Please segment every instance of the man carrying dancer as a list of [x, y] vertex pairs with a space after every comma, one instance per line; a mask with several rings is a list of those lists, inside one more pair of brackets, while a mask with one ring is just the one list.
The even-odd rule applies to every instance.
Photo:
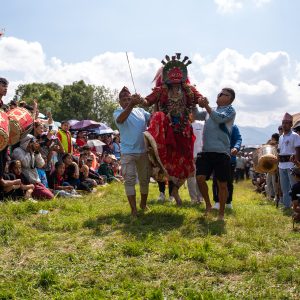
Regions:
[[224, 87], [218, 95], [216, 102], [218, 106], [215, 110], [211, 108], [207, 99], [203, 98], [199, 100], [199, 106], [204, 107], [205, 111], [201, 112], [196, 109], [194, 111], [195, 115], [195, 119], [206, 120], [204, 127], [203, 138], [203, 148], [202, 152], [198, 154], [196, 165], [197, 170], [196, 172], [199, 189], [206, 203], [206, 213], [208, 213], [212, 208], [208, 192], [208, 187], [206, 181], [211, 175], [213, 171], [217, 179], [219, 202], [220, 204], [218, 220], [223, 220], [224, 218], [225, 204], [228, 197], [227, 181], [230, 179], [230, 140], [232, 128], [236, 113], [234, 109], [231, 105], [235, 98], [235, 93], [233, 89]]
[[122, 175], [124, 178], [125, 191], [131, 208], [131, 213], [135, 218], [137, 215], [135, 186], [136, 182], [136, 172], [137, 170], [140, 187], [141, 197], [140, 207], [144, 210], [147, 208], [147, 201], [150, 176], [150, 166], [145, 146], [143, 133], [146, 129], [150, 116], [150, 114], [141, 108], [136, 108], [135, 106], [140, 103], [140, 98], [132, 96], [127, 87], [123, 87], [119, 95], [119, 101], [121, 108], [115, 110], [113, 116], [120, 133], [122, 141], [121, 146], [121, 161]]

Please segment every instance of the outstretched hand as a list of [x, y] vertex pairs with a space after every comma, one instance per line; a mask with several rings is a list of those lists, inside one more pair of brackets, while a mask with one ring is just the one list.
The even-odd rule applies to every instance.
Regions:
[[203, 98], [198, 98], [198, 105], [203, 108], [207, 106], [208, 106], [209, 102], [207, 98], [205, 97], [201, 97]]
[[133, 94], [131, 97], [131, 103], [134, 105], [138, 105], [142, 103], [142, 97], [138, 94]]

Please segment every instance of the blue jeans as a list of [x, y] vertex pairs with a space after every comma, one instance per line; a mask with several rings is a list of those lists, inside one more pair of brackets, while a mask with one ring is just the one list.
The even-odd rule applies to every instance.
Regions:
[[296, 182], [291, 173], [290, 169], [283, 169], [279, 168], [280, 183], [283, 196], [283, 204], [285, 208], [290, 208], [291, 206], [291, 201], [292, 203], [291, 197], [289, 193], [291, 190], [291, 188]]

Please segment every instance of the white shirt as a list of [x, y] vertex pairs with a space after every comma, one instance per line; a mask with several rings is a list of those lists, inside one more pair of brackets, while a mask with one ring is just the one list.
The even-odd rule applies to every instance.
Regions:
[[[292, 131], [291, 131], [287, 134], [280, 135], [278, 149], [280, 150], [278, 155], [293, 155], [296, 153], [295, 149], [296, 147], [300, 147], [300, 136], [296, 133]], [[293, 167], [295, 165], [291, 162], [279, 162], [279, 168], [284, 169], [288, 169]]]
[[193, 151], [194, 158], [196, 158], [198, 153], [202, 151], [203, 143], [203, 137], [204, 121], [200, 121], [196, 120], [192, 123], [193, 131], [193, 132], [196, 138], [194, 145], [194, 153]]

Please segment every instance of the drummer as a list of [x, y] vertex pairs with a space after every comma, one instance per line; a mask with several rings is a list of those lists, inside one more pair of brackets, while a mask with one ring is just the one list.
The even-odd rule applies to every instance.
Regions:
[[[7, 185], [5, 184], [8, 184], [7, 180], [4, 180], [3, 177], [4, 172], [7, 160], [7, 147], [6, 147], [1, 151], [0, 152], [0, 189], [1, 189]], [[4, 104], [3, 101], [3, 97], [6, 96], [7, 92], [8, 84], [8, 80], [4, 78], [0, 77], [0, 109], [3, 109]], [[20, 180], [16, 180], [13, 184], [18, 185]]]

